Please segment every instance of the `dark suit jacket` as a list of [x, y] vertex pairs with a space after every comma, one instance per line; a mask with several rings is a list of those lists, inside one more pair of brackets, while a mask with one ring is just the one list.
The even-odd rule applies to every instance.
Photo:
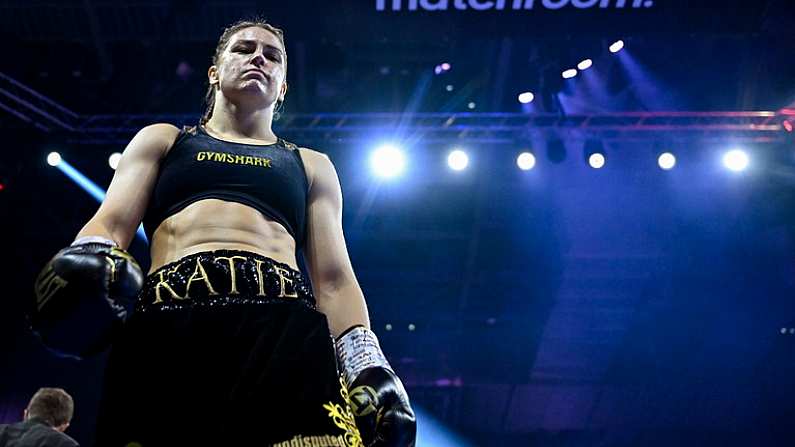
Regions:
[[66, 434], [59, 432], [40, 419], [36, 418], [31, 418], [25, 421], [7, 425], [0, 425], [0, 447], [79, 447], [78, 443]]

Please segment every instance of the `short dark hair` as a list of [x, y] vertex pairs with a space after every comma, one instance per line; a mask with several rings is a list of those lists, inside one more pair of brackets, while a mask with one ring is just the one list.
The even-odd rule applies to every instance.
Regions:
[[35, 417], [43, 420], [52, 427], [56, 427], [70, 422], [73, 416], [74, 408], [74, 403], [72, 397], [64, 390], [60, 388], [47, 388], [46, 387], [38, 390], [31, 399], [27, 409], [28, 417]]

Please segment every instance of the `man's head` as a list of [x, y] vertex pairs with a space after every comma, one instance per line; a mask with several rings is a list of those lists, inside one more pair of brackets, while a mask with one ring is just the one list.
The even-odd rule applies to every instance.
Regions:
[[40, 388], [34, 395], [24, 412], [26, 420], [32, 418], [37, 418], [42, 420], [55, 429], [62, 432], [66, 430], [73, 416], [74, 408], [74, 403], [72, 397], [61, 388]]

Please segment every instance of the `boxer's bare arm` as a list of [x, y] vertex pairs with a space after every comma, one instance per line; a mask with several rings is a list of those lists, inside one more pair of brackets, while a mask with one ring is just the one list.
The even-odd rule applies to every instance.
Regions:
[[303, 154], [308, 157], [313, 168], [307, 212], [307, 238], [304, 253], [308, 271], [319, 310], [327, 316], [331, 334], [336, 337], [345, 330], [355, 325], [362, 325], [369, 328], [369, 318], [365, 299], [354, 273], [345, 242], [342, 225], [342, 197], [340, 183], [334, 166], [326, 155], [312, 151], [304, 150]]
[[143, 217], [158, 174], [160, 162], [179, 134], [179, 129], [173, 125], [160, 123], [148, 126], [140, 130], [130, 142], [124, 151], [104, 200], [96, 213], [86, 224], [77, 236], [100, 236], [113, 240], [122, 248], [127, 249]]

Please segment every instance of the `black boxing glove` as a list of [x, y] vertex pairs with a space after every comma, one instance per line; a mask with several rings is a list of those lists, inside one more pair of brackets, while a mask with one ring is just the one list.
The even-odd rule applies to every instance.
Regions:
[[355, 326], [342, 333], [334, 342], [345, 382], [349, 390], [349, 402], [365, 446], [370, 447], [414, 447], [416, 438], [416, 420], [406, 392], [401, 382], [388, 363], [381, 350], [377, 338], [373, 332], [363, 326]]
[[131, 311], [137, 295], [143, 284], [144, 276], [136, 261], [125, 251], [116, 247], [113, 242], [100, 238], [90, 237], [80, 239], [71, 246], [60, 251], [48, 262], [36, 279], [35, 288], [35, 300], [28, 308], [28, 316], [33, 330], [43, 341], [44, 345], [62, 355], [83, 358], [99, 352], [108, 347], [115, 331], [119, 329]]

